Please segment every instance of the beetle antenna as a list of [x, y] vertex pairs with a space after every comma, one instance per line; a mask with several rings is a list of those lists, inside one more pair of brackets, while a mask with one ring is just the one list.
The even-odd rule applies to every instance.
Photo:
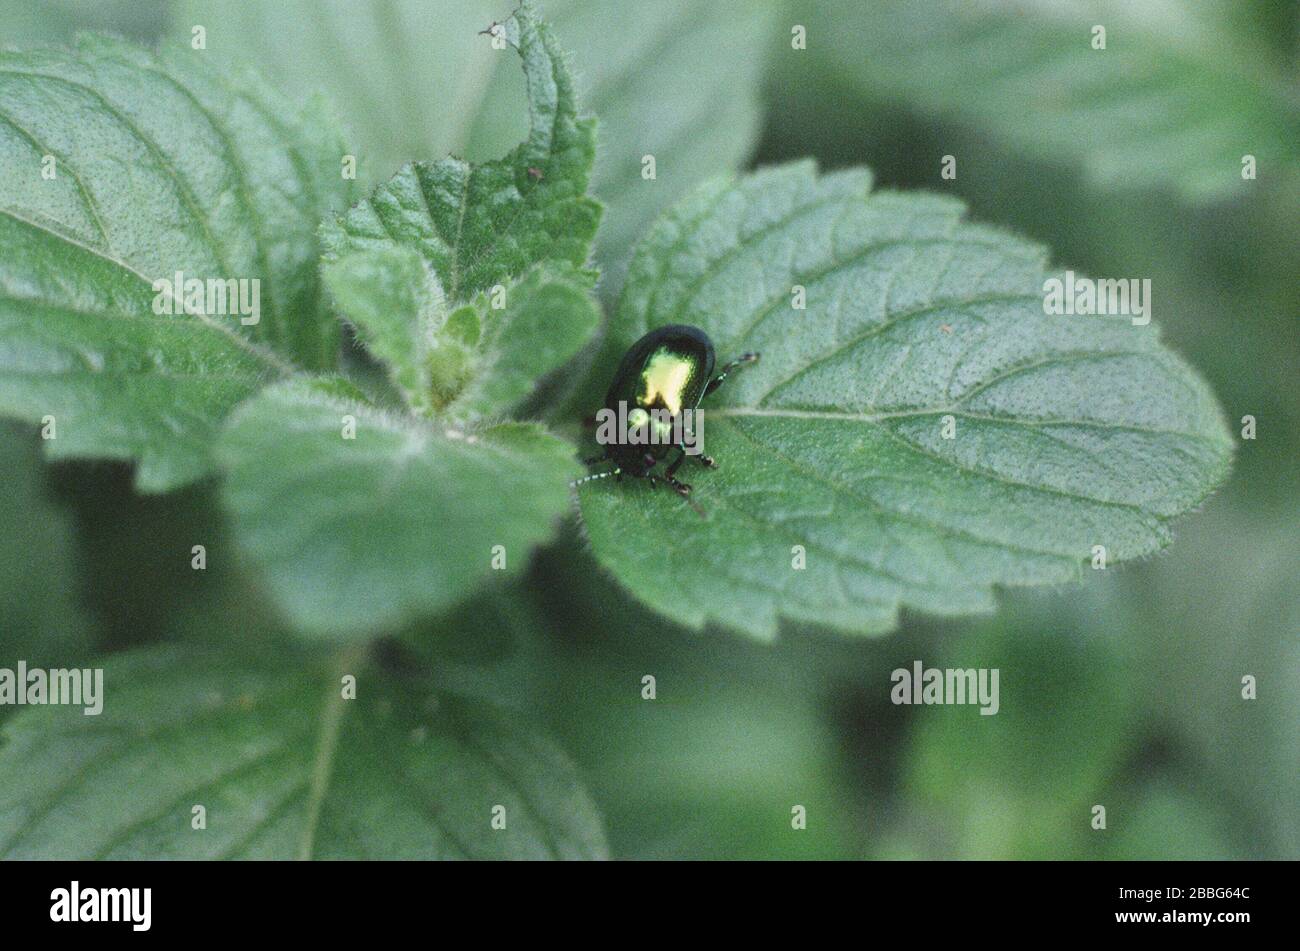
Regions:
[[756, 352], [746, 352], [736, 359], [722, 367], [717, 376], [708, 383], [702, 396], [707, 396], [715, 390], [727, 379], [731, 372], [743, 366], [757, 362], [760, 358], [760, 354]]
[[611, 476], [618, 476], [621, 472], [621, 468], [616, 468], [609, 471], [588, 475], [582, 478], [569, 482], [570, 488], [575, 488], [589, 482], [604, 478]]

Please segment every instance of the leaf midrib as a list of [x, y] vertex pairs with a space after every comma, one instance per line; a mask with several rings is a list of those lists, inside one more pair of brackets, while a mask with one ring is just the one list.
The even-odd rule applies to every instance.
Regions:
[[[0, 213], [24, 226], [44, 233], [65, 244], [113, 265], [142, 282], [153, 292], [154, 281], [128, 262], [107, 250], [96, 248], [45, 223], [36, 220], [15, 209], [0, 205]], [[177, 300], [173, 292], [171, 297], [178, 311], [201, 322], [224, 335], [239, 348], [245, 351], [281, 375], [287, 376], [302, 372], [298, 367], [271, 350], [243, 336], [226, 325], [201, 312], [192, 312], [185, 308], [182, 300]], [[129, 318], [136, 315], [121, 315]]]
[[63, 154], [54, 150], [43, 142], [32, 132], [5, 111], [0, 110], [0, 119], [15, 130], [43, 155], [52, 155], [56, 161], [56, 167], [63, 166], [74, 183], [94, 225], [106, 247], [111, 249], [111, 243], [97, 205], [73, 164], [67, 161]]
[[1002, 416], [994, 414], [981, 414], [961, 409], [959, 404], [949, 405], [867, 413], [758, 407], [728, 407], [706, 411], [709, 417], [741, 417], [837, 420], [870, 423], [874, 423], [892, 419], [951, 414], [960, 418], [1029, 427], [1070, 426], [1162, 436], [1173, 436], [1201, 442], [1216, 449], [1218, 444], [1203, 434], [1176, 430], [1082, 419]]
[[780, 458], [793, 468], [837, 492], [865, 501], [874, 508], [884, 517], [912, 523], [935, 531], [940, 539], [949, 535], [964, 538], [978, 544], [1012, 550], [1043, 557], [1062, 559], [1070, 557], [1062, 552], [1037, 549], [1021, 544], [978, 535], [968, 530], [931, 521], [915, 514], [888, 508], [870, 495], [863, 493], [819, 470], [814, 469], [761, 441], [741, 427], [733, 426], [733, 430], [757, 448]]
[[356, 646], [341, 652], [334, 669], [334, 674], [326, 685], [327, 696], [321, 714], [316, 750], [312, 763], [312, 769], [304, 820], [297, 857], [303, 861], [312, 859], [316, 835], [333, 772], [333, 764], [343, 717], [342, 677], [350, 673], [356, 675], [365, 650], [364, 646]]
[[[173, 182], [181, 199], [192, 219], [202, 230], [207, 244], [222, 272], [230, 274], [233, 270], [225, 260], [224, 251], [213, 230], [209, 214], [200, 206], [188, 181], [182, 176], [159, 145], [100, 91], [83, 83], [56, 74], [37, 71], [9, 69], [0, 69], [0, 77], [5, 75], [52, 81], [77, 90], [97, 100], [112, 117], [145, 148]], [[213, 126], [219, 138], [225, 139], [220, 130]]]

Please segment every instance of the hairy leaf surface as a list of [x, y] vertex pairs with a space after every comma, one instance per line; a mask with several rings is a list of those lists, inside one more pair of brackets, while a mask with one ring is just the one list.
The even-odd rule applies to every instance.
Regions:
[[[104, 669], [105, 704], [99, 716], [85, 716], [77, 706], [31, 708], [5, 725], [0, 746], [0, 857], [55, 859], [452, 859], [604, 857], [606, 847], [596, 812], [566, 756], [528, 724], [481, 701], [428, 691], [413, 681], [366, 668], [360, 658], [331, 670], [305, 657], [260, 658], [250, 663], [225, 655], [189, 655], [167, 648], [116, 659]], [[356, 699], [342, 699], [344, 675], [356, 677]], [[490, 827], [495, 806], [504, 807], [505, 828]], [[195, 805], [203, 807], [205, 828], [193, 829]]]
[[376, 357], [383, 361], [409, 412], [380, 411], [339, 379], [289, 382], [264, 393], [243, 407], [222, 435], [223, 495], [241, 542], [265, 573], [267, 585], [297, 627], [310, 634], [341, 640], [367, 638], [416, 616], [452, 608], [493, 568], [517, 569], [552, 531], [567, 503], [566, 482], [576, 473], [571, 447], [534, 425], [500, 423], [538, 383], [581, 347], [596, 325], [590, 273], [583, 270], [601, 208], [585, 194], [594, 145], [594, 124], [578, 117], [573, 84], [550, 33], [526, 4], [499, 28], [502, 41], [517, 50], [528, 84], [531, 122], [527, 139], [506, 158], [473, 166], [457, 159], [411, 165], [350, 211], [323, 226], [326, 277], [338, 306]]
[[509, 413], [535, 389], [539, 380], [562, 366], [584, 346], [599, 323], [599, 313], [591, 294], [591, 277], [568, 266], [536, 265], [517, 280], [452, 311], [448, 307], [440, 284], [415, 251], [404, 248], [357, 252], [326, 266], [325, 278], [342, 313], [352, 321], [369, 350], [391, 367], [390, 374], [414, 411], [472, 423]]
[[479, 432], [467, 432], [408, 416], [374, 409], [339, 379], [273, 385], [238, 409], [221, 437], [218, 454], [226, 474], [221, 490], [242, 546], [257, 559], [266, 584], [293, 622], [306, 633], [336, 640], [361, 640], [419, 614], [449, 608], [490, 571], [497, 545], [509, 571], [523, 567], [531, 547], [549, 536], [567, 501], [566, 483], [577, 470], [571, 446], [532, 424], [504, 423]]
[[527, 138], [505, 158], [474, 165], [456, 158], [410, 164], [376, 189], [373, 195], [323, 229], [327, 258], [393, 247], [410, 247], [419, 251], [438, 275], [450, 304], [460, 303], [513, 277], [538, 261], [549, 260], [581, 266], [586, 262], [600, 217], [600, 205], [586, 195], [595, 149], [595, 120], [579, 118], [573, 82], [548, 27], [534, 18], [527, 3], [520, 12], [497, 27], [504, 42], [519, 51], [527, 84], [530, 122]]
[[[196, 52], [148, 54], [127, 43], [103, 37], [82, 37], [74, 51], [0, 52], [0, 412], [34, 422], [54, 416], [57, 436], [43, 444], [55, 458], [98, 456], [138, 461], [137, 484], [144, 490], [171, 489], [208, 473], [213, 430], [231, 407], [267, 378], [295, 364], [314, 369], [334, 365], [338, 327], [320, 308], [315, 234], [321, 214], [341, 204], [345, 184], [337, 172], [340, 148], [320, 115], [295, 116], [249, 75], [229, 72]], [[248, 313], [211, 313], [206, 297], [197, 309], [176, 303], [182, 292], [154, 288], [158, 279], [174, 283], [178, 271], [186, 280], [257, 281], [258, 321], [251, 324], [254, 284], [245, 284]], [[159, 314], [155, 304], [171, 301], [175, 314]]]
[[[508, 151], [525, 131], [514, 106], [520, 95], [518, 73], [510, 56], [476, 33], [508, 14], [513, 4], [486, 0], [189, 0], [178, 5], [173, 31], [186, 39], [192, 23], [207, 24], [209, 47], [236, 56], [255, 56], [289, 87], [326, 90], [349, 125], [353, 150], [375, 181], [384, 180], [408, 161], [439, 159], [450, 152], [478, 162]], [[769, 0], [664, 0], [638, 5], [591, 0], [544, 0], [538, 6], [571, 58], [583, 104], [600, 117], [599, 154], [593, 173], [593, 192], [608, 208], [596, 251], [606, 287], [615, 287], [633, 243], [660, 212], [707, 177], [740, 165], [750, 152], [760, 126], [760, 80], [777, 5]], [[642, 156], [655, 155], [659, 173], [654, 181], [642, 179]], [[717, 95], [699, 96], [700, 88], [716, 90]]]
[[500, 309], [489, 299], [481, 299], [475, 308], [481, 336], [472, 352], [475, 365], [472, 377], [446, 412], [454, 418], [478, 420], [509, 412], [532, 393], [540, 379], [565, 365], [586, 343], [598, 326], [600, 313], [591, 295], [590, 277], [566, 266], [538, 265], [503, 291]]
[[[650, 328], [669, 323], [691, 323], [711, 334], [721, 362], [752, 349], [762, 362], [739, 371], [704, 404], [704, 448], [721, 466], [705, 472], [689, 461], [681, 471], [708, 517], [702, 521], [671, 492], [605, 478], [580, 488], [583, 520], [597, 556], [632, 592], [681, 622], [699, 626], [710, 619], [764, 637], [775, 633], [778, 615], [868, 634], [893, 628], [901, 605], [945, 615], [992, 610], [992, 587], [1068, 581], [1101, 545], [1110, 563], [1149, 554], [1170, 541], [1169, 520], [1200, 503], [1227, 472], [1231, 447], [1216, 402], [1201, 378], [1158, 341], [1154, 324], [1134, 327], [1129, 317], [1051, 316], [1044, 309], [1045, 252], [1019, 238], [965, 221], [963, 205], [945, 197], [872, 192], [863, 170], [820, 175], [804, 162], [707, 187], [660, 221], [636, 254], [615, 320], [605, 364]], [[795, 285], [806, 291], [806, 310], [793, 307]]]

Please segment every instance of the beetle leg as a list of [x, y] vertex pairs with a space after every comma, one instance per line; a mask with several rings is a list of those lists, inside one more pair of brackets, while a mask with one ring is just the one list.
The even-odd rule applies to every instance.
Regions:
[[717, 377], [710, 381], [701, 397], [707, 396], [715, 390], [723, 383], [730, 373], [738, 368], [758, 361], [760, 354], [753, 352], [747, 352], [724, 366]]
[[692, 490], [692, 486], [679, 480], [672, 476], [668, 476], [665, 480], [672, 489], [684, 497], [688, 496]]
[[678, 450], [678, 456], [666, 469], [665, 474], [668, 479], [672, 480], [678, 468], [679, 468], [686, 456], [685, 449], [679, 445], [674, 447]]
[[[674, 447], [679, 450], [679, 457], [666, 469], [666, 475], [673, 476], [684, 460], [690, 454], [686, 451], [685, 447], [679, 444]], [[712, 457], [705, 455], [698, 455], [696, 457], [700, 464], [706, 468], [717, 468], [717, 461]]]
[[674, 477], [669, 477], [668, 481], [670, 485], [698, 515], [702, 518], [706, 517], [705, 511], [689, 497], [692, 489], [691, 485], [682, 482]]
[[584, 459], [583, 464], [588, 466], [597, 464], [606, 460], [606, 456], [602, 455]]

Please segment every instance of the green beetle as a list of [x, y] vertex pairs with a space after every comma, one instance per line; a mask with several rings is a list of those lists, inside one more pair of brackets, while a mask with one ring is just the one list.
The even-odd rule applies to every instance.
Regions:
[[[691, 421], [702, 400], [719, 387], [736, 368], [759, 360], [759, 353], [746, 353], [723, 367], [715, 376], [716, 353], [708, 335], [700, 329], [689, 325], [668, 325], [650, 331], [630, 347], [620, 363], [597, 418], [602, 421], [597, 437], [605, 452], [585, 463], [613, 462], [616, 468], [578, 480], [575, 485], [607, 476], [648, 478], [653, 486], [662, 481], [686, 498], [692, 487], [676, 478], [676, 472], [688, 454], [684, 437], [690, 434]], [[677, 454], [658, 476], [652, 471], [675, 450]], [[697, 456], [706, 468], [717, 465], [708, 455]]]

